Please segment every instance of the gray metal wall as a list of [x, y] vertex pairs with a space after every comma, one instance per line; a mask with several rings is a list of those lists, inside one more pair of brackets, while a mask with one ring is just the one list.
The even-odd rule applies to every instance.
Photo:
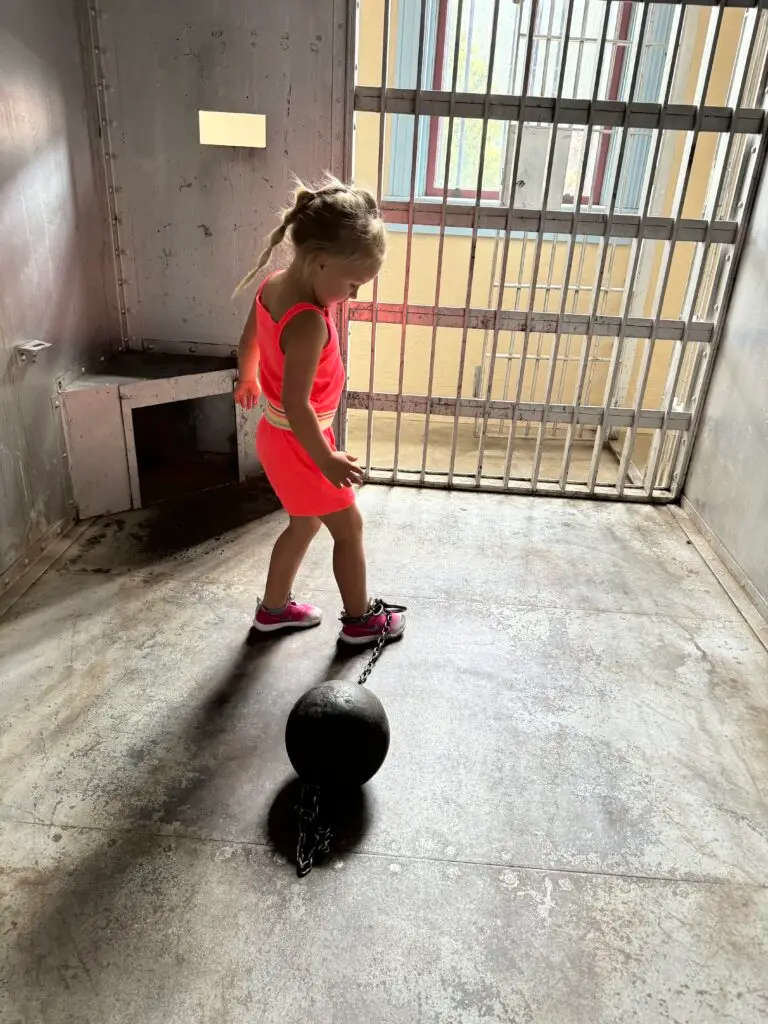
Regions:
[[[291, 172], [312, 177], [327, 169], [343, 172], [348, 0], [161, 0], [99, 0], [98, 26], [106, 94], [127, 311], [127, 328], [131, 347], [158, 340], [167, 348], [175, 343], [222, 346], [228, 350], [238, 343], [247, 300], [231, 304], [232, 289], [251, 265], [289, 192]], [[198, 113], [200, 109], [266, 114], [267, 148], [260, 150], [204, 147], [199, 144]]]
[[684, 493], [698, 516], [738, 566], [763, 600], [768, 602], [768, 174], [762, 182], [727, 321]]
[[[53, 405], [54, 381], [113, 335], [116, 326], [111, 318], [105, 282], [106, 233], [99, 196], [103, 193], [93, 170], [77, 14], [73, 0], [2, 0], [0, 7], [0, 313], [0, 571], [8, 567], [68, 511], [56, 410]], [[20, 366], [13, 352], [16, 344], [35, 339], [52, 342], [53, 347], [33, 365]]]

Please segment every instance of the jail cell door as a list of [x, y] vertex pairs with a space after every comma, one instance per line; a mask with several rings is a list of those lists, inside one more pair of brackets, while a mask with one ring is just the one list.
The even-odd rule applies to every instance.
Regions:
[[380, 277], [349, 307], [347, 328], [348, 390], [343, 418], [344, 444], [362, 460], [369, 481], [661, 501], [674, 499], [681, 487], [765, 150], [765, 91], [768, 15], [755, 0], [721, 0], [720, 4], [580, 0], [361, 0], [358, 9], [352, 165], [355, 182], [375, 192], [387, 227], [389, 255]]

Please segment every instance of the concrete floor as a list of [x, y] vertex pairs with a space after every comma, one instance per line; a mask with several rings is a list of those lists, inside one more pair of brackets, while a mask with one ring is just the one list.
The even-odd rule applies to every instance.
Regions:
[[282, 516], [258, 492], [239, 500], [219, 494], [97, 523], [0, 624], [0, 1022], [11, 1024], [592, 1024], [756, 1024], [768, 1016], [768, 657], [668, 511], [660, 508], [366, 487], [363, 492], [373, 589], [410, 605], [409, 634], [385, 654], [370, 682], [387, 707], [392, 729], [390, 757], [344, 823], [330, 863], [300, 881], [289, 863], [292, 775], [281, 739], [288, 710], [304, 688], [327, 677], [355, 677], [364, 659], [335, 660], [336, 600], [325, 540], [312, 551], [301, 579], [301, 594], [324, 604], [329, 616], [320, 630], [269, 644], [246, 645], [250, 614]]

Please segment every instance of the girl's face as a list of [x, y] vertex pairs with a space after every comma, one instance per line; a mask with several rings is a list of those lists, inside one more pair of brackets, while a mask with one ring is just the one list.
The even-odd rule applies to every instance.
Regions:
[[341, 260], [321, 254], [314, 258], [309, 269], [309, 277], [312, 288], [319, 303], [324, 306], [331, 306], [357, 297], [359, 288], [371, 281], [379, 273], [383, 261], [378, 258], [363, 260]]

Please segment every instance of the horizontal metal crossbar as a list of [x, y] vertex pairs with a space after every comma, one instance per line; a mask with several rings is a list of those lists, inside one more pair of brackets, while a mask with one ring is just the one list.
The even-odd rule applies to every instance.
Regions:
[[[446, 207], [445, 226], [472, 229], [477, 215], [477, 228], [504, 231], [537, 232], [595, 237], [604, 237], [608, 229], [609, 219], [606, 214], [597, 212], [574, 212], [555, 210], [513, 209], [508, 224], [509, 208], [495, 205], [481, 205], [477, 209], [473, 203], [451, 203]], [[610, 238], [643, 238], [653, 240], [669, 240], [674, 237], [680, 242], [706, 242], [714, 244], [735, 244], [739, 224], [729, 221], [713, 221], [659, 217], [642, 217], [635, 215], [614, 215], [610, 220]], [[442, 204], [438, 201], [417, 201], [413, 205], [412, 224], [439, 227], [442, 223]], [[395, 224], [408, 224], [410, 205], [407, 201], [387, 200], [380, 205], [384, 222]]]
[[[594, 317], [584, 314], [569, 313], [562, 316], [552, 312], [534, 312], [529, 315], [526, 310], [502, 310], [499, 315], [501, 331], [529, 331], [534, 333], [615, 337], [619, 335], [623, 322], [621, 317], [600, 315]], [[462, 329], [467, 321], [468, 329], [481, 330], [494, 330], [497, 310], [484, 308], [433, 307], [408, 304], [406, 311], [406, 323], [415, 326], [434, 326]], [[710, 343], [713, 336], [714, 324], [709, 322], [670, 320], [631, 317], [626, 320], [624, 333], [625, 337], [641, 339], [654, 336], [659, 340], [687, 341]], [[403, 324], [403, 305], [395, 303], [376, 303], [376, 323]], [[373, 304], [368, 302], [349, 302], [349, 317], [351, 321], [372, 323], [374, 316]]]
[[[526, 495], [535, 494], [545, 496], [584, 498], [591, 500], [615, 500], [618, 495], [616, 486], [597, 483], [592, 487], [585, 483], [567, 483], [564, 487], [558, 482], [539, 478], [535, 487], [527, 480], [511, 477], [505, 485], [503, 478], [484, 474], [481, 484], [477, 482], [475, 475], [455, 473], [450, 481], [450, 486], [453, 490]], [[449, 486], [449, 472], [432, 471], [422, 476], [419, 471], [399, 469], [382, 469], [374, 467], [364, 473], [366, 483], [389, 486], [394, 485], [424, 489], [445, 489]], [[668, 503], [675, 499], [672, 491], [656, 488], [650, 495], [641, 487], [627, 485], [621, 495], [622, 501], [638, 503]]]
[[[701, 123], [697, 124], [700, 109], [694, 105], [624, 102], [615, 100], [595, 101], [569, 98], [529, 97], [523, 102], [520, 96], [491, 95], [486, 108], [486, 95], [475, 93], [456, 93], [453, 102], [454, 118], [553, 123], [557, 114], [557, 125], [588, 125], [621, 128], [657, 129], [725, 133], [758, 134], [762, 131], [765, 115], [760, 108], [701, 107]], [[395, 114], [450, 117], [453, 96], [450, 91], [419, 91], [411, 89], [358, 86], [355, 90], [355, 110], [361, 112], [382, 113]]]
[[675, 430], [688, 430], [691, 418], [690, 413], [674, 411], [665, 416], [664, 410], [658, 410], [589, 406], [581, 406], [497, 400], [486, 403], [483, 399], [471, 398], [456, 399], [448, 397], [404, 395], [350, 391], [348, 395], [348, 409], [367, 410], [420, 415], [455, 416], [458, 407], [458, 414], [469, 417], [487, 415], [487, 419], [501, 419], [524, 422], [560, 423], [612, 428], [629, 427]]

